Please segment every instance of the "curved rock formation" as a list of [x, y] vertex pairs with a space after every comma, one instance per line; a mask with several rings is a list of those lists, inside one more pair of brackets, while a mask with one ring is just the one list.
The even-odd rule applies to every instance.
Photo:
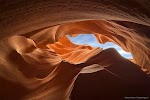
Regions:
[[[41, 1], [43, 0], [34, 0], [30, 1], [22, 0], [19, 1], [15, 0], [2, 1], [0, 3], [0, 27], [1, 31], [0, 36], [0, 55], [1, 53], [0, 62], [0, 70], [1, 84], [1, 92], [0, 97], [3, 99], [10, 99], [11, 97], [14, 99], [37, 100], [65, 100], [69, 99], [70, 94], [76, 79], [80, 73], [93, 73], [101, 70], [105, 70], [118, 78], [135, 85], [149, 87], [149, 76], [142, 71], [143, 70], [148, 73], [150, 70], [150, 41], [149, 37], [150, 23], [150, 3], [148, 0], [122, 1], [108, 1], [102, 0], [98, 1], [90, 0], [72, 0], [74, 1], [67, 0], [63, 1], [57, 0], [53, 1], [49, 0]], [[75, 36], [79, 34], [94, 34], [98, 42], [103, 44], [107, 42], [112, 42], [118, 45], [128, 52], [132, 53], [134, 65], [128, 60], [120, 56], [117, 52], [112, 49], [103, 50], [102, 48], [97, 48], [87, 45], [81, 45], [73, 44], [65, 35]], [[7, 94], [2, 91], [6, 91], [4, 84], [6, 84], [17, 93], [20, 92], [17, 97], [12, 95], [18, 95], [10, 92]], [[121, 63], [125, 64], [127, 66], [121, 67]], [[18, 85], [22, 87], [18, 89], [15, 89]], [[8, 82], [2, 82], [5, 78]], [[11, 96], [10, 98], [5, 95]], [[8, 84], [14, 84], [12, 86]], [[113, 68], [116, 69], [114, 72]], [[111, 68], [111, 66], [116, 66]]]

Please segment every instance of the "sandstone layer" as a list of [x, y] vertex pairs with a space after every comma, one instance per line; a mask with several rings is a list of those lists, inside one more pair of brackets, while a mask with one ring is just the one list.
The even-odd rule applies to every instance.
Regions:
[[[150, 3], [148, 0], [120, 1], [115, 0], [111, 1], [99, 0], [101, 1], [87, 0], [72, 0], [74, 1], [67, 0], [63, 1], [57, 0], [54, 1], [50, 0], [33, 0], [29, 1], [23, 0], [2, 0], [0, 3], [0, 27], [1, 31], [0, 36], [0, 78], [1, 76], [0, 85], [1, 87], [0, 98], [7, 100], [11, 98], [15, 99], [34, 100], [68, 100], [74, 85], [74, 83], [79, 74], [92, 73], [105, 70], [113, 75], [113, 76], [118, 78], [129, 84], [133, 84], [136, 86], [145, 86], [142, 88], [148, 88], [149, 86], [150, 80], [148, 75], [150, 70], [150, 39], [149, 35], [150, 25]], [[93, 34], [99, 43], [103, 44], [107, 42], [112, 42], [118, 45], [127, 52], [131, 53], [134, 58], [131, 60], [121, 57], [114, 49], [103, 50], [103, 48], [95, 48], [89, 45], [78, 45], [71, 42], [65, 35], [69, 35], [73, 37], [79, 34]], [[9, 87], [15, 91], [8, 92], [9, 88], [5, 87]], [[19, 86], [19, 88], [15, 87]]]

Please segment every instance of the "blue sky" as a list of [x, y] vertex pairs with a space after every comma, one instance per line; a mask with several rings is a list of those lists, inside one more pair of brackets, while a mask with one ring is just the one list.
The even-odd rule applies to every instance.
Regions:
[[115, 44], [111, 42], [108, 42], [104, 44], [100, 44], [96, 39], [93, 34], [79, 34], [78, 36], [74, 37], [67, 36], [73, 43], [82, 45], [86, 44], [90, 45], [94, 47], [100, 47], [104, 49], [109, 48], [115, 48], [123, 57], [128, 58], [132, 58], [132, 55], [129, 53], [124, 51], [122, 48]]

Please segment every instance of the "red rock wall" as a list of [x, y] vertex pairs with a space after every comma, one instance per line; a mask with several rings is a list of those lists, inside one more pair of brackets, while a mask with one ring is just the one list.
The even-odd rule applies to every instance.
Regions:
[[[105, 69], [104, 67], [108, 67], [123, 60], [123, 58], [115, 55], [109, 56], [113, 51], [111, 48], [109, 52], [105, 53], [101, 53], [105, 51], [100, 48], [95, 48], [91, 46], [76, 45], [70, 42], [65, 35], [75, 36], [82, 33], [90, 34], [94, 34], [97, 40], [101, 43], [109, 42], [113, 42], [118, 45], [122, 47], [125, 51], [130, 52], [133, 56], [134, 62], [138, 65], [133, 65], [139, 69], [134, 72], [140, 77], [135, 81], [138, 82], [143, 78], [146, 80], [148, 76], [140, 70], [139, 66], [150, 72], [150, 51], [149, 28], [150, 24], [149, 15], [149, 0], [138, 1], [140, 0], [130, 1], [106, 1], [82, 0], [68, 1], [70, 0], [61, 1], [57, 0], [53, 1], [49, 0], [42, 1], [44, 0], [38, 1], [34, 0], [30, 1], [23, 0], [17, 1], [11, 0], [5, 1], [1, 0], [0, 3], [0, 20], [1, 22], [0, 27], [1, 31], [0, 36], [0, 56], [0, 77], [9, 81], [24, 87], [29, 91], [19, 98], [26, 99], [63, 100], [69, 98], [73, 84], [80, 72], [87, 73], [93, 72]], [[2, 97], [6, 98], [7, 97], [5, 93], [1, 92]], [[132, 78], [127, 81], [133, 81]], [[117, 74], [121, 77], [128, 78]], [[0, 86], [3, 88], [4, 83]], [[7, 95], [11, 95], [10, 91]], [[6, 89], [2, 89], [2, 91]], [[16, 96], [13, 98], [17, 98]]]

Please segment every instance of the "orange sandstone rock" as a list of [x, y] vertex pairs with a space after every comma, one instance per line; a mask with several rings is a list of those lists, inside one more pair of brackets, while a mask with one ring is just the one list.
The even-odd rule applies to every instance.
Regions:
[[[61, 2], [60, 0], [51, 1], [51, 0], [40, 1], [33, 0], [29, 1], [23, 0], [19, 1], [15, 0], [2, 1], [0, 3], [0, 27], [1, 31], [0, 36], [0, 78], [1, 76], [0, 85], [0, 99], [8, 100], [9, 99], [42, 100], [68, 100], [74, 85], [76, 79], [80, 73], [93, 73], [102, 70], [106, 70], [114, 76], [119, 78], [130, 84], [134, 84], [142, 86], [149, 87], [149, 77], [140, 68], [150, 71], [150, 47], [149, 30], [150, 24], [149, 13], [150, 15], [149, 6], [149, 1], [145, 0], [141, 1], [137, 0], [133, 1], [105, 1], [97, 2], [93, 0], [78, 0], [72, 1], [66, 0]], [[103, 44], [107, 42], [112, 42], [118, 45], [126, 51], [131, 53], [135, 64], [132, 63], [128, 60], [122, 57], [113, 49], [104, 50], [87, 45], [80, 45], [74, 44], [64, 35], [76, 36], [79, 34], [94, 34], [98, 42]], [[14, 90], [14, 93], [7, 88], [7, 86]], [[121, 68], [121, 63], [125, 64]], [[111, 66], [116, 66], [111, 68]], [[16, 88], [18, 86], [21, 88]], [[2, 91], [7, 91], [7, 93]]]

